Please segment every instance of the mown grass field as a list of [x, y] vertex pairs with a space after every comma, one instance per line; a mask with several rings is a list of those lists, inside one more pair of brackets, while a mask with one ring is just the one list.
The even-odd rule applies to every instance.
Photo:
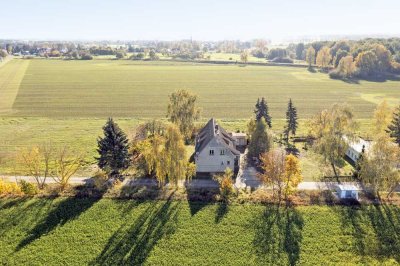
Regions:
[[[398, 81], [376, 82], [361, 81], [356, 85], [337, 80], [332, 80], [324, 73], [310, 73], [306, 69], [293, 67], [251, 66], [241, 67], [237, 65], [216, 65], [164, 62], [140, 62], [125, 60], [68, 61], [36, 59], [29, 61], [27, 68], [21, 67], [11, 73], [23, 73], [21, 81], [10, 113], [15, 116], [26, 117], [106, 117], [111, 116], [137, 118], [164, 117], [169, 93], [179, 89], [188, 89], [199, 95], [199, 104], [203, 109], [203, 117], [213, 117], [224, 119], [241, 119], [250, 117], [257, 97], [265, 96], [270, 106], [271, 114], [274, 119], [284, 118], [288, 99], [292, 98], [297, 107], [300, 118], [307, 118], [324, 108], [336, 102], [346, 102], [352, 106], [358, 118], [370, 118], [375, 105], [385, 97], [393, 104], [399, 104], [400, 88]], [[19, 64], [22, 59], [15, 59], [0, 69], [0, 77], [11, 79], [4, 73]], [[7, 82], [0, 87], [0, 92], [8, 89]]]
[[200, 265], [389, 265], [397, 265], [400, 261], [400, 241], [398, 236], [400, 223], [400, 210], [396, 207], [380, 206], [344, 207], [311, 206], [276, 210], [275, 206], [249, 205], [231, 205], [227, 207], [217, 204], [199, 204], [182, 201], [153, 201], [143, 202], [128, 200], [56, 198], [58, 199], [0, 199], [0, 264], [5, 265]]

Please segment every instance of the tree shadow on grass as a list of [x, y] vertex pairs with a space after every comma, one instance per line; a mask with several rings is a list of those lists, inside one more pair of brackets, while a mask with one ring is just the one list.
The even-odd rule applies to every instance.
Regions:
[[16, 248], [16, 252], [20, 250], [34, 241], [38, 239], [43, 235], [50, 233], [54, 229], [59, 226], [63, 225], [69, 221], [77, 218], [84, 212], [94, 205], [98, 201], [102, 198], [81, 198], [69, 197], [57, 204], [54, 209], [49, 212], [47, 216], [28, 233], [28, 237], [24, 238], [18, 245]]
[[9, 231], [13, 230], [13, 228], [17, 226], [29, 230], [32, 224], [36, 224], [39, 220], [43, 212], [43, 209], [46, 209], [50, 207], [52, 201], [47, 199], [38, 199], [32, 200], [28, 198], [19, 198], [21, 199], [6, 200], [0, 207], [1, 210], [7, 213], [7, 215], [2, 216], [0, 220], [0, 235], [4, 235]]
[[295, 265], [299, 262], [300, 256], [300, 247], [302, 240], [302, 231], [304, 223], [303, 219], [299, 212], [293, 207], [282, 207], [280, 208], [276, 205], [267, 206], [262, 216], [255, 220], [256, 229], [255, 236], [253, 243], [257, 257], [262, 264], [285, 265]]
[[198, 212], [204, 208], [209, 205], [214, 201], [215, 197], [218, 193], [218, 189], [203, 189], [193, 188], [187, 187], [186, 190], [187, 199], [189, 206], [191, 214], [193, 217]]
[[177, 222], [177, 215], [180, 201], [173, 201], [171, 196], [166, 202], [152, 202], [150, 206], [133, 222], [128, 222], [119, 228], [110, 239], [101, 253], [90, 265], [142, 265], [146, 260], [152, 250], [159, 240], [168, 235], [172, 234], [175, 230]]
[[361, 256], [365, 263], [369, 260], [365, 256], [373, 257], [379, 260], [386, 259], [393, 259], [398, 263], [400, 263], [400, 210], [397, 206], [381, 205], [365, 205], [367, 206], [351, 207], [340, 207], [340, 214], [342, 221], [342, 230], [346, 233], [350, 233], [353, 241], [350, 247], [352, 251]]
[[385, 74], [387, 75], [373, 76], [358, 77], [344, 78], [337, 78], [337, 79], [350, 84], [355, 84], [359, 85], [360, 83], [360, 81], [367, 81], [372, 82], [381, 83], [389, 81], [400, 81], [400, 77], [399, 75], [391, 74]]
[[229, 207], [228, 202], [224, 200], [225, 201], [221, 201], [218, 205], [218, 207], [216, 211], [215, 222], [216, 223], [220, 223], [220, 222], [225, 216], [228, 212], [229, 211]]

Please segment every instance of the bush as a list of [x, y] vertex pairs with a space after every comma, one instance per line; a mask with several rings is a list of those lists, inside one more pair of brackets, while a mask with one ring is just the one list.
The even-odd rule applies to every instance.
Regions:
[[100, 190], [104, 189], [106, 186], [106, 182], [108, 181], [108, 177], [106, 173], [102, 171], [98, 171], [93, 177], [94, 184], [95, 188], [99, 189]]
[[396, 74], [400, 74], [400, 63], [394, 62], [392, 62], [391, 68], [391, 72]]
[[0, 180], [0, 195], [22, 195], [23, 193], [21, 189], [16, 182], [5, 182], [2, 180]]
[[221, 198], [224, 201], [228, 201], [230, 196], [232, 195], [234, 191], [233, 180], [233, 172], [230, 168], [226, 168], [225, 172], [222, 174], [218, 175], [214, 175], [213, 178], [215, 180], [219, 183], [219, 190]]
[[133, 55], [129, 58], [132, 60], [143, 60], [145, 58], [145, 54], [143, 53], [138, 53]]
[[272, 60], [271, 61], [271, 62], [278, 63], [285, 63], [292, 64], [293, 62], [293, 60], [289, 58], [285, 57], [277, 57]]
[[25, 195], [32, 196], [37, 194], [38, 192], [38, 188], [36, 184], [33, 184], [28, 182], [24, 180], [20, 180], [19, 182], [19, 186], [21, 190]]
[[81, 60], [92, 60], [93, 58], [93, 56], [89, 54], [84, 54], [81, 56]]
[[329, 75], [331, 79], [343, 79], [344, 77], [340, 72], [336, 70], [333, 70], [329, 72]]
[[125, 57], [125, 53], [123, 52], [116, 52], [116, 57], [117, 59], [121, 59]]

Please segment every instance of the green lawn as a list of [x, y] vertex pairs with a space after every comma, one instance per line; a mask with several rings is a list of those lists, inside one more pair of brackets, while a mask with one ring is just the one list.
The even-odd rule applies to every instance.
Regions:
[[56, 198], [58, 199], [0, 199], [0, 265], [134, 265], [283, 265], [293, 264], [306, 265], [396, 265], [400, 262], [399, 217], [400, 209], [396, 207], [365, 206], [360, 208], [316, 206], [281, 209], [259, 205], [234, 205], [226, 207], [216, 204], [197, 204], [184, 201], [157, 201], [141, 202], [130, 200]]
[[[329, 79], [328, 75], [320, 73], [311, 73], [302, 68], [292, 67], [217, 65], [169, 62], [142, 62], [126, 60], [106, 60], [76, 61], [35, 59], [30, 60], [26, 70], [21, 67], [20, 71], [24, 73], [11, 112], [14, 116], [29, 117], [105, 117], [109, 116], [138, 118], [155, 117], [164, 117], [169, 94], [178, 89], [189, 89], [199, 95], [199, 104], [203, 109], [203, 116], [227, 119], [250, 118], [257, 98], [263, 96], [267, 98], [273, 119], [284, 118], [288, 99], [292, 98], [297, 107], [300, 118], [307, 118], [324, 108], [336, 102], [348, 102], [353, 108], [358, 118], [370, 118], [376, 104], [385, 97], [393, 104], [398, 104], [400, 97], [399, 83], [395, 81], [379, 82], [362, 81], [358, 84], [350, 84], [342, 81]], [[19, 64], [22, 59], [16, 59], [0, 68], [0, 75]], [[8, 84], [1, 83], [0, 92], [8, 89]]]

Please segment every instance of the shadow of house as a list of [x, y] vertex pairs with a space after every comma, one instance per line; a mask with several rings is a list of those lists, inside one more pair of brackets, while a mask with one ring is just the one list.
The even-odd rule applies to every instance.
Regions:
[[94, 205], [98, 201], [102, 198], [80, 198], [70, 197], [62, 201], [55, 206], [54, 209], [49, 212], [45, 219], [44, 219], [39, 223], [29, 232], [27, 237], [20, 242], [16, 248], [16, 252], [20, 250], [34, 241], [38, 239], [43, 235], [50, 233], [54, 229], [59, 226], [61, 226], [70, 221], [77, 218], [84, 212]]
[[368, 263], [368, 257], [373, 257], [379, 260], [384, 259], [393, 259], [398, 263], [400, 263], [400, 210], [397, 206], [377, 205], [365, 205], [367, 206], [353, 207], [341, 207], [339, 214], [342, 220], [342, 230], [346, 233], [352, 236], [351, 250], [362, 257], [362, 262]]
[[286, 265], [295, 265], [299, 262], [300, 256], [300, 247], [302, 240], [302, 231], [304, 224], [303, 218], [297, 210], [294, 207], [280, 208], [275, 205], [267, 206], [262, 216], [255, 220], [255, 237], [253, 241], [253, 244], [257, 257], [261, 264]]
[[128, 222], [119, 228], [109, 240], [102, 252], [90, 265], [142, 265], [146, 260], [152, 250], [159, 240], [175, 231], [177, 223], [177, 218], [179, 205], [179, 201], [173, 201], [170, 197], [166, 202], [158, 203], [153, 203], [132, 223]]

